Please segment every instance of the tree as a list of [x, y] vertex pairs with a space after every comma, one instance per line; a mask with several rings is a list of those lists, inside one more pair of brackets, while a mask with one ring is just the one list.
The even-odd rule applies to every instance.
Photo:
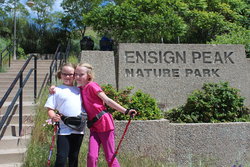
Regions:
[[249, 29], [249, 2], [246, 0], [171, 0], [125, 0], [111, 1], [112, 2], [94, 9], [84, 16], [84, 22], [88, 25], [92, 26], [95, 30], [101, 34], [110, 34], [113, 38], [119, 42], [153, 42], [176, 43], [179, 38], [181, 43], [205, 43], [215, 39], [216, 36], [231, 32], [236, 29], [242, 27]]
[[33, 18], [34, 21], [39, 25], [42, 32], [46, 29], [47, 24], [51, 21], [50, 15], [52, 10], [52, 7], [55, 1], [56, 0], [35, 0], [34, 2], [34, 6], [30, 9], [36, 12], [37, 18]]
[[24, 5], [19, 2], [20, 1], [10, 0], [6, 0], [2, 2], [0, 2], [0, 37], [2, 37], [6, 38], [10, 40], [12, 40], [13, 29], [14, 10], [16, 11], [17, 21], [18, 19], [18, 18], [23, 16], [27, 17], [29, 14], [27, 10], [25, 9]]
[[[181, 10], [187, 10], [180, 1], [162, 0], [153, 1], [149, 0], [126, 0], [119, 5], [117, 5], [110, 3], [103, 7], [102, 6], [95, 9], [86, 15], [84, 16], [86, 24], [93, 26], [94, 30], [98, 31], [100, 34], [105, 35], [109, 34], [114, 40], [121, 42], [177, 42], [177, 37], [185, 34], [187, 26], [182, 18], [178, 14], [174, 9], [177, 8], [181, 12]], [[180, 5], [183, 9], [178, 8]]]
[[216, 38], [210, 42], [208, 43], [215, 44], [241, 44], [245, 45], [245, 48], [247, 57], [250, 57], [250, 30], [246, 30], [246, 29], [242, 27], [238, 29], [236, 29], [234, 30], [229, 33], [224, 34], [216, 36]]
[[76, 0], [64, 0], [61, 5], [64, 10], [66, 14], [64, 18], [62, 19], [62, 23], [64, 23], [64, 26], [68, 26], [67, 29], [80, 31], [82, 37], [83, 36], [84, 36], [86, 30], [86, 26], [82, 20], [83, 20], [83, 14], [85, 14], [87, 13], [99, 5], [103, 1], [101, 0], [80, 0], [82, 1]]
[[[36, 32], [40, 35], [38, 35], [37, 44], [37, 51], [41, 53], [43, 53], [47, 52], [45, 48], [43, 47], [45, 46], [44, 44], [48, 42], [45, 35], [47, 30], [48, 30], [48, 26], [52, 21], [51, 15], [52, 7], [55, 1], [56, 0], [34, 0], [34, 5], [35, 6], [31, 7], [31, 10], [35, 11], [35, 12], [37, 16], [38, 17], [32, 18], [34, 22], [38, 27], [37, 27], [38, 32]], [[51, 28], [50, 26], [49, 28]]]
[[204, 11], [194, 10], [189, 12], [185, 18], [186, 21], [188, 25], [188, 30], [183, 41], [183, 42], [188, 43], [206, 43], [206, 41], [209, 41], [215, 38], [215, 36], [223, 33], [227, 31], [229, 27], [232, 23], [230, 23], [224, 20], [224, 17], [216, 12], [210, 12]]
[[236, 28], [244, 27], [249, 28], [249, 11], [249, 4], [247, 4], [247, 0], [183, 0], [188, 6], [189, 10], [182, 15], [184, 19], [188, 26], [188, 30], [186, 35], [182, 42], [189, 43], [205, 43], [215, 39], [219, 35], [225, 34], [230, 32]]

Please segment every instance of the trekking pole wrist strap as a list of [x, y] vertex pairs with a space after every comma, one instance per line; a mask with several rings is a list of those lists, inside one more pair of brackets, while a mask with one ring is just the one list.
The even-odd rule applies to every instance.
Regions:
[[125, 113], [123, 114], [127, 115], [131, 109], [126, 109]]

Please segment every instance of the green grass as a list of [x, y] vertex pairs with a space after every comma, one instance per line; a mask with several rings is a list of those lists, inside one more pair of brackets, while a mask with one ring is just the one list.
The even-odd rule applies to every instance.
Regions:
[[6, 72], [7, 71], [7, 67], [5, 66], [1, 67], [0, 68], [0, 72]]
[[[4, 66], [0, 67], [0, 72], [6, 72], [8, 68], [8, 64], [9, 56], [7, 55], [3, 58], [2, 63], [2, 65]], [[4, 55], [8, 53], [7, 51], [6, 51], [1, 54]], [[1, 53], [1, 49], [0, 51]], [[1, 55], [0, 54], [0, 56], [1, 56]]]

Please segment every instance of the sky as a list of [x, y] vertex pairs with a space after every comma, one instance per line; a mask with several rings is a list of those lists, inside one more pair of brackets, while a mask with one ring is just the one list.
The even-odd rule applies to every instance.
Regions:
[[[30, 0], [20, 0], [21, 3], [24, 4], [24, 5], [29, 12], [31, 17], [32, 18], [38, 17], [37, 16], [35, 12], [31, 10], [32, 9], [25, 4]], [[61, 4], [63, 0], [56, 0], [52, 8], [54, 10], [51, 12], [58, 11], [63, 11], [62, 7], [59, 5]]]
[[56, 0], [55, 5], [54, 3], [53, 9], [56, 11], [62, 11], [63, 10], [60, 6], [60, 5], [63, 0]]

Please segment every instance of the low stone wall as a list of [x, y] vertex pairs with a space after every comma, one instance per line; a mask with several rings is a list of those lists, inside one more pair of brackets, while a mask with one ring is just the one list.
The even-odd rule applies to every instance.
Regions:
[[[181, 167], [186, 167], [189, 163], [196, 164], [202, 163], [207, 166], [225, 167], [232, 166], [237, 161], [242, 163], [249, 164], [250, 160], [250, 123], [204, 123], [188, 124], [170, 123], [166, 120], [137, 121], [133, 120], [124, 139], [119, 152], [125, 152], [134, 154], [138, 156], [152, 157], [167, 163], [171, 162], [177, 164]], [[116, 121], [116, 143], [117, 145], [126, 126], [127, 121]]]

